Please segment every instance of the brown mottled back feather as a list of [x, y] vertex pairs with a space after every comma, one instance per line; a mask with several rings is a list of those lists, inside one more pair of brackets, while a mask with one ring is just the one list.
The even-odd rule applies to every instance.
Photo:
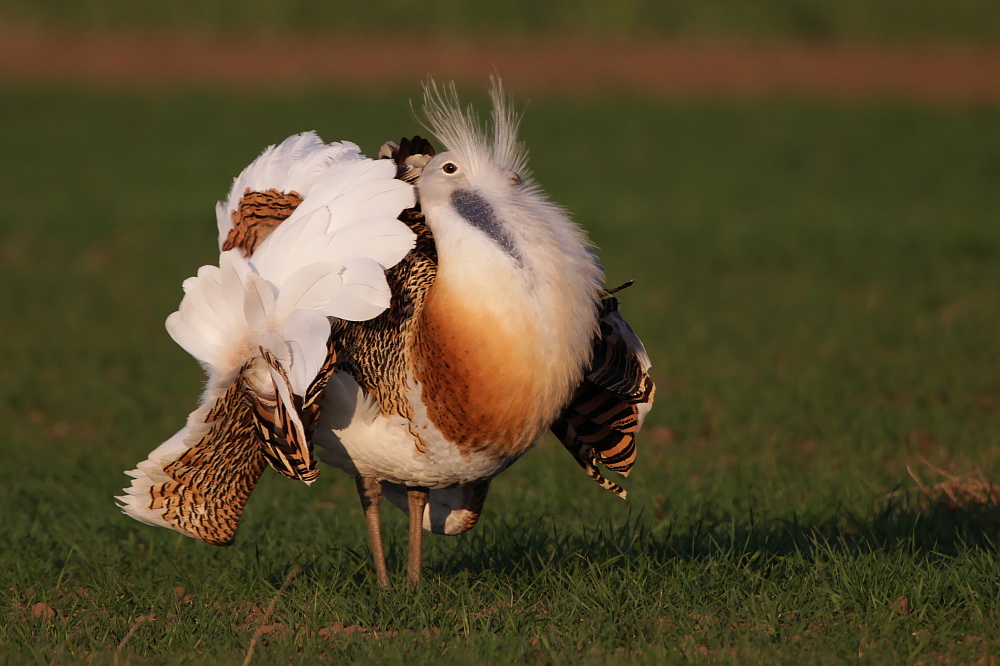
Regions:
[[[415, 334], [415, 323], [423, 309], [426, 295], [437, 274], [437, 254], [433, 237], [418, 206], [405, 210], [398, 216], [417, 236], [416, 245], [402, 261], [385, 272], [392, 297], [390, 307], [375, 318], [361, 322], [335, 321], [331, 338], [336, 354], [336, 370], [348, 373], [376, 399], [383, 413], [411, 418], [410, 407], [405, 397], [407, 377], [411, 364], [409, 356]], [[384, 158], [394, 159], [399, 168], [399, 178], [408, 175], [419, 177], [419, 167], [412, 166], [414, 156], [433, 155], [433, 149], [426, 140], [415, 136], [412, 141], [404, 138], [399, 144], [387, 143], [381, 153]]]

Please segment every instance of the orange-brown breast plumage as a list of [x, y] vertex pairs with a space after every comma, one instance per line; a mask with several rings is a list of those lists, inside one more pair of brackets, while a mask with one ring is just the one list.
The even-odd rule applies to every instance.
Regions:
[[439, 280], [429, 291], [418, 329], [415, 352], [416, 377], [422, 386], [422, 394], [429, 418], [443, 435], [464, 453], [481, 450], [496, 457], [516, 457], [534, 442], [540, 430], [544, 428], [544, 407], [539, 404], [539, 383], [535, 338], [530, 330], [521, 329], [488, 308], [474, 302]]

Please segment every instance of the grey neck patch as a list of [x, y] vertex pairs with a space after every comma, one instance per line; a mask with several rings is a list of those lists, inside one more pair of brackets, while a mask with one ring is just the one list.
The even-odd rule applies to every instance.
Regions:
[[485, 233], [494, 241], [510, 256], [520, 264], [521, 258], [513, 239], [496, 216], [492, 207], [483, 197], [469, 190], [457, 189], [452, 192], [450, 196], [451, 204], [459, 215], [471, 224]]

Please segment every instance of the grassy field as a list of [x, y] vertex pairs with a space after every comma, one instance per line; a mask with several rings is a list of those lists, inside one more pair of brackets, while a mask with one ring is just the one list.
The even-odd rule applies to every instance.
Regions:
[[755, 0], [622, 0], [612, 3], [595, 0], [555, 0], [543, 3], [521, 0], [498, 3], [414, 3], [407, 0], [383, 0], [377, 3], [359, 3], [342, 0], [216, 0], [212, 2], [181, 0], [136, 3], [125, 0], [6, 0], [0, 10], [0, 20], [48, 28], [59, 26], [74, 31], [104, 31], [135, 28], [233, 36], [313, 33], [331, 35], [427, 34], [469, 38], [473, 36], [515, 37], [527, 34], [552, 34], [624, 39], [657, 37], [738, 40], [790, 39], [799, 41], [920, 43], [925, 42], [997, 45], [1000, 34], [1000, 7], [991, 0]]
[[[413, 90], [382, 98], [185, 94], [155, 96], [18, 90], [0, 88], [0, 201], [1, 419], [0, 464], [0, 661], [12, 663], [240, 663], [257, 635], [253, 663], [364, 660], [380, 663], [663, 663], [667, 661], [968, 663], [1000, 657], [997, 512], [994, 504], [965, 497], [1000, 470], [1000, 111], [993, 109], [924, 110], [894, 106], [824, 107], [774, 99], [741, 107], [710, 103], [664, 106], [643, 102], [532, 102], [524, 128], [540, 181], [593, 234], [613, 284], [635, 277], [625, 312], [649, 348], [659, 389], [625, 503], [600, 490], [549, 440], [495, 481], [483, 521], [465, 537], [429, 537], [422, 590], [377, 590], [352, 482], [329, 468], [311, 489], [268, 473], [250, 502], [236, 546], [221, 550], [122, 517], [110, 499], [127, 480], [123, 473], [180, 425], [201, 388], [200, 369], [163, 331], [163, 319], [179, 304], [181, 280], [216, 258], [213, 204], [262, 147], [302, 128], [357, 141], [372, 154], [383, 140], [419, 131], [407, 108]], [[386, 511], [391, 573], [402, 583], [403, 516]]]

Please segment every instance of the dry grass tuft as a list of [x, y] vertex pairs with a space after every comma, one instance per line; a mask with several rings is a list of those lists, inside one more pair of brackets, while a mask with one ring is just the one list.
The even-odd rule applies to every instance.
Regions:
[[[921, 457], [918, 463], [924, 468], [923, 473], [929, 473], [944, 479], [932, 484], [925, 483], [915, 470], [916, 464], [907, 464], [906, 469], [919, 488], [921, 498], [925, 503], [942, 505], [953, 511], [966, 511], [1000, 506], [1000, 487], [987, 478], [978, 466], [973, 466], [971, 470], [962, 475], [955, 475], [933, 464]], [[908, 493], [904, 489], [887, 495], [887, 500]]]

